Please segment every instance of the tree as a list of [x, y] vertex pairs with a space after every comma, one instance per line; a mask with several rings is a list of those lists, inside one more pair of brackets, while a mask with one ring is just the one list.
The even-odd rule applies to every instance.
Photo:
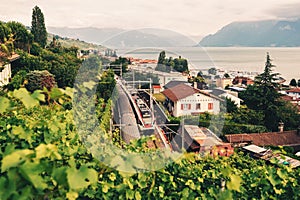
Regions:
[[278, 73], [273, 73], [272, 68], [275, 66], [271, 64], [271, 60], [269, 54], [267, 54], [267, 60], [266, 58], [265, 68], [263, 73], [258, 75], [255, 79], [255, 84], [247, 87], [246, 91], [242, 92], [240, 96], [244, 101], [248, 108], [252, 109], [258, 112], [262, 112], [264, 117], [264, 125], [270, 130], [276, 131], [277, 129], [278, 122], [281, 120], [279, 114], [279, 107], [284, 105], [279, 99], [280, 95], [277, 91], [279, 85], [275, 81], [275, 77], [278, 76]]
[[47, 33], [44, 21], [44, 16], [42, 12], [38, 6], [36, 6], [33, 8], [32, 17], [32, 23], [31, 32], [33, 35], [35, 43], [36, 42], [39, 44], [44, 48], [46, 45], [47, 37]]
[[13, 22], [9, 22], [6, 24], [8, 28], [10, 28], [14, 42], [14, 47], [25, 51], [30, 52], [30, 48], [32, 44], [33, 40], [33, 35], [28, 31], [24, 25], [18, 22], [11, 21]]
[[227, 73], [225, 73], [224, 76], [224, 78], [230, 78], [230, 75]]
[[226, 101], [223, 102], [226, 102], [226, 109], [227, 113], [232, 113], [237, 111], [238, 110], [238, 106], [237, 105], [234, 101], [229, 98], [225, 98]]
[[271, 61], [272, 61], [268, 52], [267, 55], [264, 71], [263, 73], [258, 75], [255, 79], [255, 83], [264, 87], [269, 87], [278, 88], [278, 83], [276, 81], [276, 77], [280, 74], [278, 73], [273, 73], [272, 67], [273, 68], [276, 66], [271, 63]]
[[297, 83], [295, 79], [293, 79], [291, 80], [289, 85], [292, 86], [296, 87], [297, 85]]
[[112, 69], [114, 69], [115, 73], [116, 74], [120, 76], [120, 67], [118, 66], [122, 66], [122, 74], [126, 73], [128, 69], [128, 65], [131, 64], [130, 60], [126, 58], [122, 57], [119, 57], [119, 58], [115, 60], [116, 61], [110, 63]]
[[298, 79], [297, 84], [298, 87], [300, 87], [300, 79]]
[[158, 64], [165, 64], [166, 55], [165, 51], [161, 51], [163, 52], [160, 52], [158, 60]]
[[36, 90], [42, 90], [44, 87], [50, 90], [56, 85], [56, 83], [53, 75], [46, 70], [40, 71], [34, 70], [36, 71], [32, 71], [27, 74], [26, 77], [27, 82], [25, 86], [28, 91], [33, 92]]
[[212, 69], [211, 67], [208, 71], [208, 73], [212, 75], [216, 75], [217, 74], [217, 70], [214, 66]]

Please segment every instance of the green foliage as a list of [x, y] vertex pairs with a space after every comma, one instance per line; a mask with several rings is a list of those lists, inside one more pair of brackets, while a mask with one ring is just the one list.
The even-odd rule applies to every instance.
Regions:
[[208, 73], [212, 75], [216, 75], [217, 74], [217, 70], [214, 66], [212, 69], [211, 67], [208, 71]]
[[[127, 81], [133, 81], [131, 80], [140, 81], [149, 81], [150, 77], [151, 78], [152, 84], [160, 84], [158, 76], [152, 73], [142, 73], [134, 70], [131, 72], [127, 72], [129, 73], [124, 74], [123, 78]], [[139, 88], [149, 89], [149, 83], [141, 83], [138, 85], [135, 86]]]
[[296, 87], [297, 85], [297, 83], [295, 79], [293, 79], [291, 80], [289, 85], [292, 86]]
[[47, 90], [51, 90], [56, 84], [54, 76], [46, 70], [40, 71], [35, 70], [30, 72], [26, 75], [26, 79], [27, 83], [25, 85], [28, 91], [32, 92], [36, 90], [43, 90], [44, 86]]
[[13, 36], [14, 42], [14, 47], [25, 51], [30, 52], [30, 48], [32, 44], [33, 40], [33, 36], [27, 29], [24, 25], [18, 22], [11, 21], [13, 22], [9, 22], [6, 24], [10, 29]]
[[96, 93], [98, 97], [99, 98], [103, 98], [105, 102], [110, 98], [114, 90], [116, 82], [115, 81], [114, 77], [114, 73], [112, 70], [108, 70], [108, 71], [103, 72], [99, 81], [99, 83], [97, 87]]
[[227, 113], [232, 113], [237, 111], [238, 109], [237, 104], [229, 98], [225, 98], [225, 104]]
[[[279, 73], [272, 73], [272, 68], [275, 67], [271, 64], [271, 60], [269, 54], [267, 54], [267, 59], [264, 72], [256, 77], [254, 85], [249, 85], [245, 91], [240, 94], [240, 96], [244, 101], [248, 108], [262, 114], [263, 118], [262, 121], [264, 126], [266, 126], [268, 130], [277, 131], [279, 122], [282, 121], [287, 124], [286, 129], [293, 129], [297, 128], [299, 121], [295, 123], [294, 120], [299, 120], [299, 116], [296, 110], [290, 109], [289, 105], [281, 100], [280, 99], [280, 95], [277, 91], [278, 84], [276, 83], [275, 78]], [[287, 116], [294, 116], [294, 118]], [[289, 123], [291, 119], [292, 123]]]
[[174, 70], [178, 72], [188, 72], [188, 61], [185, 59], [181, 58], [181, 56], [178, 58], [173, 59], [172, 57], [166, 58], [166, 55], [165, 51], [161, 51], [163, 52], [160, 52], [157, 65], [155, 69], [155, 70], [164, 72], [168, 72], [168, 73]]
[[24, 81], [25, 81], [27, 72], [24, 70], [20, 70], [22, 71], [17, 72], [8, 84], [8, 85], [4, 87], [8, 88], [8, 90], [12, 91], [16, 89], [19, 89], [22, 85], [23, 87]]
[[230, 78], [230, 75], [227, 73], [225, 73], [224, 76], [224, 78]]
[[31, 32], [33, 36], [35, 42], [37, 42], [43, 49], [46, 45], [47, 39], [47, 33], [45, 24], [44, 20], [44, 16], [41, 10], [38, 6], [35, 6], [33, 9], [32, 16], [32, 20], [31, 24], [32, 24], [31, 28]]
[[[16, 100], [25, 95], [30, 95], [23, 90], [13, 91], [8, 97], [0, 98], [0, 108], [5, 108], [0, 115], [0, 159], [1, 163], [0, 182], [0, 199], [129, 199], [269, 199], [300, 199], [298, 191], [300, 186], [299, 169], [293, 170], [285, 166], [275, 168], [267, 165], [262, 161], [252, 159], [241, 153], [236, 153], [230, 157], [214, 157], [206, 156], [202, 157], [197, 154], [187, 154], [157, 171], [143, 172], [132, 174], [121, 173], [104, 165], [93, 157], [79, 139], [73, 123], [72, 111], [66, 110], [60, 104], [42, 105], [36, 104], [32, 107], [24, 107], [23, 103], [27, 101], [26, 99]], [[145, 151], [145, 138], [140, 141], [135, 141], [124, 149], [132, 151]], [[130, 162], [142, 163], [136, 160], [128, 161], [117, 155], [113, 161], [117, 164], [125, 164], [129, 167]], [[54, 94], [49, 96], [55, 97], [58, 102], [63, 96]], [[68, 90], [60, 90], [62, 94], [68, 94]], [[210, 117], [203, 114], [202, 118], [208, 119]]]
[[122, 74], [126, 73], [128, 69], [128, 65], [131, 64], [129, 59], [122, 57], [117, 58], [114, 62], [112, 62], [110, 63], [111, 67], [110, 68], [114, 70], [116, 75], [120, 76], [121, 71], [119, 70], [121, 70], [119, 66], [123, 67], [122, 68]]
[[69, 87], [73, 87], [74, 82], [77, 75], [77, 72], [83, 62], [79, 59], [78, 59], [76, 55], [77, 49], [73, 47], [69, 48], [59, 47], [59, 51], [55, 53], [51, 51], [56, 49], [42, 49], [37, 43], [33, 43], [31, 50], [31, 54], [21, 51], [17, 51], [21, 58], [12, 63], [12, 75], [14, 76], [18, 71], [23, 70], [27, 72], [38, 70], [40, 71], [45, 70], [49, 71], [50, 73], [54, 75], [58, 86], [62, 88]]

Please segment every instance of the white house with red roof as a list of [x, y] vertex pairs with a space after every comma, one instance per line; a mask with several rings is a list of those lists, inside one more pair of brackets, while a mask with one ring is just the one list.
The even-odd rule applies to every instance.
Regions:
[[[19, 55], [14, 53], [9, 57], [7, 57], [7, 62], [0, 62], [0, 86], [3, 86], [9, 83], [11, 76], [11, 63], [19, 58]], [[0, 52], [1, 55], [0, 56], [5, 57], [5, 53], [4, 55], [2, 54], [4, 53]]]
[[216, 114], [220, 112], [220, 102], [224, 100], [211, 94], [201, 91], [190, 86], [185, 84], [180, 84], [168, 89], [167, 89], [162, 92], [166, 97], [166, 101], [165, 104], [171, 114], [176, 117], [187, 115], [197, 115], [201, 113], [207, 112]]
[[300, 88], [298, 87], [291, 89], [286, 91], [286, 94], [289, 96], [297, 98], [300, 98]]

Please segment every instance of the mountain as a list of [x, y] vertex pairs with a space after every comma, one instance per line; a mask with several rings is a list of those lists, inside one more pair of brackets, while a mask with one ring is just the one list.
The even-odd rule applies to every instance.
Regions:
[[54, 34], [60, 35], [66, 37], [83, 40], [85, 41], [103, 45], [112, 48], [137, 47], [164, 47], [187, 46], [192, 46], [196, 45], [196, 42], [190, 38], [178, 33], [168, 30], [147, 28], [147, 29], [128, 30], [115, 28], [95, 28], [91, 27], [83, 28], [54, 27], [47, 27], [48, 31]]
[[60, 37], [60, 36], [49, 33], [48, 34], [47, 41], [48, 45], [51, 41], [52, 42], [54, 36], [56, 36], [57, 42], [59, 42], [63, 47], [67, 47], [68, 48], [74, 46], [79, 48], [80, 49], [90, 49], [88, 48], [97, 49], [99, 51], [103, 51], [107, 48], [106, 47], [99, 45], [98, 45], [75, 39], [73, 39], [65, 37]]
[[198, 46], [220, 46], [218, 47], [236, 46], [265, 47], [263, 46], [285, 47], [291, 47], [300, 46], [300, 19], [292, 21], [284, 20], [268, 20], [264, 21], [244, 22], [234, 22], [224, 27], [216, 33], [205, 37], [199, 42]]

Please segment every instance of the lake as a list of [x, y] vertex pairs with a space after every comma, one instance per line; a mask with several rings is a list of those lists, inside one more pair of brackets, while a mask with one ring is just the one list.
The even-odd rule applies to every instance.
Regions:
[[287, 84], [293, 77], [297, 80], [300, 79], [300, 48], [280, 47], [210, 47], [173, 47], [171, 48], [138, 48], [118, 49], [117, 52], [119, 56], [124, 56], [147, 59], [157, 59], [159, 54], [163, 50], [165, 50], [167, 57], [176, 57], [181, 56], [189, 60], [189, 67], [192, 69], [206, 69], [214, 66], [226, 70], [245, 71], [262, 72], [265, 64], [267, 51], [269, 53], [272, 60], [272, 64], [276, 65], [274, 72], [278, 72], [287, 80]]

